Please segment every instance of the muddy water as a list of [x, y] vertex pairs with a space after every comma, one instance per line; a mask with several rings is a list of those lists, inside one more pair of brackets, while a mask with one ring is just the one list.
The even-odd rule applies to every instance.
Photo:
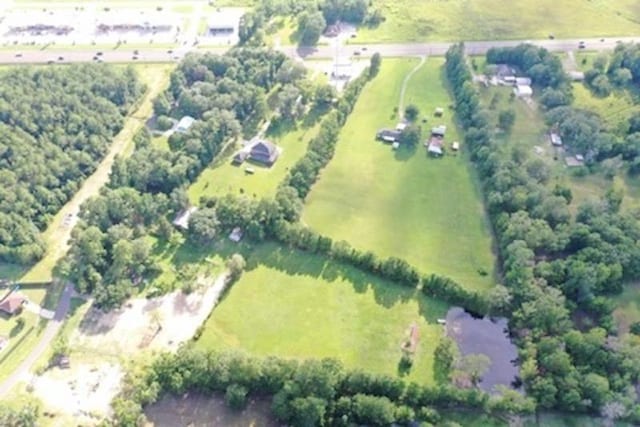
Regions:
[[511, 342], [507, 332], [507, 319], [503, 318], [493, 319], [485, 318], [475, 318], [469, 313], [458, 307], [453, 307], [448, 311], [446, 319], [446, 329], [447, 335], [456, 341], [462, 355], [475, 354], [484, 354], [492, 361], [478, 386], [486, 392], [495, 392], [495, 385], [503, 385], [511, 387], [519, 372], [515, 361], [518, 355], [516, 346]]
[[280, 427], [270, 414], [270, 400], [251, 400], [246, 409], [241, 412], [233, 411], [227, 407], [222, 396], [205, 396], [191, 393], [183, 397], [166, 396], [157, 402], [145, 408], [145, 413], [149, 422], [146, 426], [163, 427]]

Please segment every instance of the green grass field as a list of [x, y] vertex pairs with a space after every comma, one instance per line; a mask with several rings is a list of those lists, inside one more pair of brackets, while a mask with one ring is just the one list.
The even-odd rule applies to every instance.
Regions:
[[420, 337], [414, 363], [408, 378], [423, 383], [433, 382], [433, 351], [442, 333], [442, 327], [436, 323], [436, 319], [445, 315], [447, 307], [442, 303], [429, 300], [414, 290], [389, 283], [350, 267], [339, 264], [319, 256], [267, 244], [255, 248], [247, 256], [248, 270], [232, 287], [206, 323], [203, 334], [195, 345], [206, 348], [241, 349], [256, 355], [274, 355], [293, 358], [332, 357], [340, 359], [347, 367], [394, 375], [398, 373], [398, 364], [402, 355], [400, 347], [413, 321], [418, 325]]
[[[404, 77], [418, 64], [418, 60], [400, 60], [384, 59], [380, 74], [366, 87], [341, 133], [334, 157], [310, 193], [302, 220], [318, 231], [335, 239], [348, 241], [357, 248], [370, 250], [382, 257], [396, 256], [405, 259], [425, 273], [432, 272], [449, 276], [468, 288], [486, 290], [494, 283], [494, 259], [491, 248], [492, 241], [476, 181], [465, 155], [454, 156], [450, 151], [441, 159], [428, 158], [422, 143], [413, 150], [405, 147], [393, 152], [391, 146], [375, 140], [376, 129], [386, 126], [395, 126], [398, 120], [395, 110]], [[407, 87], [405, 105], [416, 103], [428, 123], [421, 123], [425, 139], [432, 125], [447, 124], [446, 146], [460, 139], [448, 108], [452, 101], [444, 86], [443, 58], [430, 58], [412, 77]], [[437, 106], [445, 107], [445, 117], [434, 119], [432, 113]], [[486, 277], [479, 274], [479, 268], [489, 273]]]
[[501, 0], [378, 0], [373, 2], [373, 8], [380, 10], [386, 19], [379, 27], [371, 29], [363, 28], [359, 30], [355, 43], [368, 43], [439, 40], [455, 41], [462, 40], [479, 40], [546, 38], [552, 33], [556, 38], [600, 37], [639, 34], [640, 24], [636, 18], [640, 10], [640, 4], [634, 0], [567, 0], [563, 1], [545, 0], [532, 1], [524, 0], [516, 0], [507, 4]]
[[610, 129], [615, 130], [622, 126], [623, 131], [626, 130], [628, 119], [635, 113], [640, 112], [640, 107], [634, 99], [634, 96], [627, 90], [616, 90], [606, 97], [597, 97], [586, 87], [583, 84], [573, 83], [574, 105], [576, 107], [592, 111], [600, 115], [604, 122]]
[[[316, 134], [319, 128], [317, 124], [312, 127], [302, 127], [279, 135], [275, 133], [267, 133], [266, 138], [283, 149], [276, 163], [271, 167], [267, 167], [251, 162], [246, 162], [239, 166], [231, 165], [231, 158], [236, 150], [230, 150], [222, 156], [215, 160], [213, 164], [203, 171], [196, 181], [188, 190], [189, 197], [192, 203], [197, 204], [202, 196], [219, 196], [229, 193], [254, 195], [258, 197], [267, 196], [273, 196], [279, 183], [283, 180], [290, 167], [304, 155], [309, 142]], [[247, 166], [255, 170], [255, 174], [248, 174], [244, 171]]]

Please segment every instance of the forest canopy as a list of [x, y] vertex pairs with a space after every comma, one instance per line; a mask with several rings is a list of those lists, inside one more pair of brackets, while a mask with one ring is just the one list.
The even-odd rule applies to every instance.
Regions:
[[22, 264], [29, 264], [41, 258], [45, 249], [39, 234], [47, 227], [51, 217], [72, 197], [86, 177], [91, 174], [107, 151], [111, 139], [122, 128], [124, 116], [145, 89], [132, 69], [90, 64], [64, 67], [15, 68], [3, 73], [0, 80], [0, 261]]

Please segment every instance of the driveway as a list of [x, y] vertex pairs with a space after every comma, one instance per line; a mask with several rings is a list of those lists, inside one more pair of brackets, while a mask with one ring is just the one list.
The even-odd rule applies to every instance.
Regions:
[[73, 294], [73, 286], [68, 283], [63, 291], [57, 306], [53, 319], [48, 322], [38, 344], [33, 349], [27, 357], [9, 377], [0, 384], [0, 400], [20, 381], [26, 379], [35, 362], [39, 359], [50, 346], [51, 342], [56, 336], [65, 319], [70, 307], [71, 298]]

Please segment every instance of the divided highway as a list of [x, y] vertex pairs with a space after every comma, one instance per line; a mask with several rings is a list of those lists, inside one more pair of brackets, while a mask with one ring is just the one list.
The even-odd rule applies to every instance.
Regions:
[[[173, 50], [148, 48], [103, 50], [97, 45], [95, 50], [20, 50], [17, 46], [15, 50], [0, 50], [0, 64], [21, 64], [87, 62], [103, 61], [116, 63], [131, 62], [177, 62], [183, 58], [188, 50], [177, 48]], [[550, 40], [519, 40], [477, 41], [465, 42], [466, 50], [468, 54], [482, 54], [492, 47], [504, 47], [513, 46], [526, 42], [557, 52], [577, 50], [582, 42], [585, 50], [600, 50], [613, 49], [619, 43], [626, 43], [640, 40], [640, 36], [632, 37], [621, 37]], [[453, 42], [434, 42], [428, 43], [381, 44], [349, 44], [341, 47], [341, 56], [368, 56], [378, 51], [382, 56], [393, 57], [435, 55], [443, 55]], [[330, 46], [305, 47], [287, 46], [280, 46], [276, 48], [291, 57], [299, 57], [305, 59], [330, 59], [336, 56], [335, 48]], [[191, 49], [191, 51], [224, 53], [229, 47], [212, 47], [206, 48]], [[99, 50], [102, 55], [96, 56]]]

